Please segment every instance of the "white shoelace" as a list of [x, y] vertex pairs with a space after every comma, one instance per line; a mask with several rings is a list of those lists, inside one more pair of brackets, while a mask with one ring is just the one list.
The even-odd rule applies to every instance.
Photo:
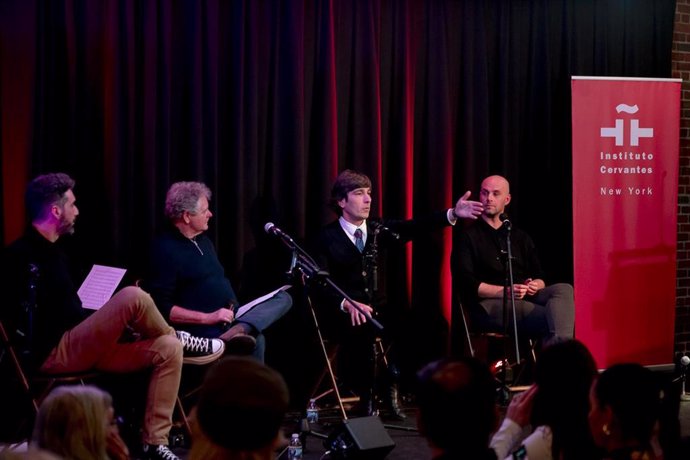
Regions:
[[178, 331], [178, 337], [182, 343], [184, 348], [189, 351], [195, 353], [203, 352], [208, 354], [210, 351], [210, 343], [209, 339], [191, 336], [192, 335], [188, 333], [183, 331]]
[[180, 458], [173, 453], [166, 445], [159, 445], [156, 449], [156, 454], [160, 456], [161, 459], [166, 460], [180, 460]]

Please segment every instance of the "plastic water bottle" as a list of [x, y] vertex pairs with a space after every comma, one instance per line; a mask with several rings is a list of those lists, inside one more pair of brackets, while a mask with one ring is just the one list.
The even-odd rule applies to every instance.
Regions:
[[315, 399], [310, 399], [309, 402], [307, 409], [306, 416], [309, 423], [314, 423], [318, 422], [319, 417], [318, 408]]
[[290, 441], [288, 447], [288, 459], [293, 460], [302, 460], [303, 457], [302, 444], [298, 433], [293, 433]]

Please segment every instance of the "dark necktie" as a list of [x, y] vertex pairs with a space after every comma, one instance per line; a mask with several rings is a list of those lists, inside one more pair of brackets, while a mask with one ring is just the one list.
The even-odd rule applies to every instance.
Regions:
[[363, 233], [361, 229], [357, 228], [354, 233], [355, 239], [355, 244], [360, 253], [361, 252], [362, 252], [364, 248]]

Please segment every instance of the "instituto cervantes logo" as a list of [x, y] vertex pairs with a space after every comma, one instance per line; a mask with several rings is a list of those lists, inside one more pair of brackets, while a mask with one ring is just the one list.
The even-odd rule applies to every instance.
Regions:
[[[615, 138], [615, 146], [624, 146], [624, 137], [625, 132], [624, 127], [625, 120], [621, 118], [616, 118], [614, 127], [602, 127], [600, 132], [602, 137], [609, 138]], [[652, 138], [654, 134], [654, 128], [641, 128], [639, 125], [639, 119], [633, 119], [630, 119], [629, 137], [630, 141], [629, 146], [639, 146], [639, 138]], [[616, 112], [620, 114], [622, 112], [633, 114], [637, 113], [639, 109], [637, 105], [632, 106], [625, 104], [620, 104], [616, 106]]]
[[[614, 127], [608, 126], [600, 127], [600, 138], [605, 139], [614, 138], [615, 146], [621, 148], [610, 151], [601, 150], [599, 156], [600, 161], [599, 172], [602, 176], [610, 177], [615, 176], [626, 176], [636, 182], [635, 178], [648, 177], [654, 172], [653, 164], [654, 152], [639, 151], [640, 138], [654, 138], [654, 128], [648, 127], [640, 127], [640, 119], [621, 116], [615, 119]], [[644, 195], [648, 196], [653, 195], [653, 188], [648, 185], [641, 186], [637, 183], [629, 183], [624, 187], [600, 186], [600, 195], [604, 196], [629, 195], [637, 196]], [[636, 105], [618, 104], [615, 111], [619, 114], [623, 113], [633, 115], [638, 113], [640, 108]]]

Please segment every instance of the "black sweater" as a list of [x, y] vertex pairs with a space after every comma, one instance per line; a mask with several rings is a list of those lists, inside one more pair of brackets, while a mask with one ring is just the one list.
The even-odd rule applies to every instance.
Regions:
[[[210, 239], [202, 233], [192, 240], [184, 236], [175, 228], [171, 228], [155, 239], [152, 246], [149, 269], [142, 287], [150, 293], [163, 316], [169, 321], [171, 308], [175, 305], [191, 310], [208, 313], [233, 304], [237, 304], [237, 298], [229, 280], [225, 277], [225, 273]], [[216, 337], [222, 333], [222, 325], [196, 325], [186, 324], [183, 328], [193, 334], [208, 337]]]
[[[460, 296], [463, 302], [470, 305], [479, 301], [478, 292], [479, 284], [483, 282], [489, 284], [503, 286], [505, 282], [507, 273], [505, 268], [506, 254], [506, 234], [502, 228], [494, 229], [482, 219], [479, 219], [460, 234], [459, 246], [453, 253], [453, 261], [454, 273], [459, 279]], [[529, 235], [513, 226], [510, 237], [513, 275], [513, 282], [522, 284], [527, 278], [540, 279], [544, 277], [535, 246]]]
[[[24, 357], [30, 360], [26, 364], [35, 367], [40, 367], [50, 352], [58, 343], [65, 332], [80, 323], [87, 315], [77, 294], [77, 288], [71, 276], [68, 258], [58, 242], [52, 243], [39, 234], [33, 227], [29, 227], [22, 236], [3, 251], [2, 262], [2, 290], [6, 300], [0, 312], [9, 334], [16, 343], [21, 352], [30, 350], [30, 354]], [[28, 321], [27, 305], [34, 305], [32, 328]], [[33, 277], [35, 281], [35, 301], [29, 286]], [[35, 276], [30, 275], [30, 266], [35, 266], [37, 271]]]

